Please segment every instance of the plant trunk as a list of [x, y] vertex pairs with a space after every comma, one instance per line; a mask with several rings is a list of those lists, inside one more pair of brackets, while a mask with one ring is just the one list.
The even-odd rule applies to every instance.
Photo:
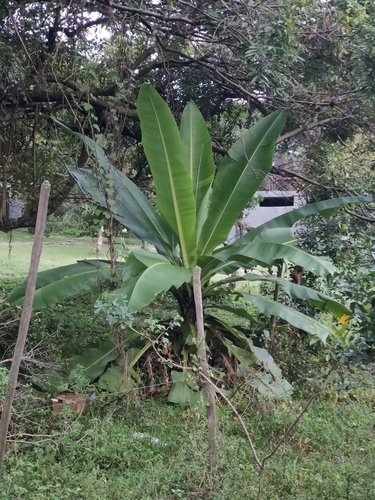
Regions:
[[[202, 299], [200, 275], [201, 275], [201, 268], [197, 266], [193, 269], [193, 282], [196, 316], [198, 355], [199, 371], [209, 380], [209, 371], [206, 353], [206, 346], [204, 330], [203, 308]], [[211, 470], [216, 467], [216, 422], [215, 399], [215, 393], [214, 389], [210, 383], [202, 377], [202, 385], [207, 406], [207, 414], [209, 441], [210, 463]]]

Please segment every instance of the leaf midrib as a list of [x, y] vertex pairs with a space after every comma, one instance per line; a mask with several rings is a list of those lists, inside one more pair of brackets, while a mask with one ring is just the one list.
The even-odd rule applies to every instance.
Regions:
[[171, 168], [164, 137], [157, 112], [152, 98], [150, 98], [151, 106], [152, 104], [153, 109], [160, 135], [164, 151], [167, 167], [168, 174], [172, 197], [174, 209], [174, 213], [177, 225], [178, 232], [180, 241], [180, 246], [182, 254], [182, 257], [185, 267], [189, 267], [189, 261], [186, 249], [186, 243], [182, 226], [180, 215], [178, 208], [178, 204], [175, 191], [175, 187], [171, 173]]
[[237, 182], [232, 190], [232, 194], [228, 199], [226, 203], [222, 208], [220, 217], [216, 217], [216, 223], [212, 229], [209, 237], [206, 242], [206, 243], [201, 252], [203, 254], [204, 254], [212, 238], [215, 233], [218, 226], [222, 218], [222, 214], [225, 213], [227, 207], [230, 202], [234, 196], [234, 194], [239, 184], [246, 172], [255, 154], [261, 146], [263, 142], [264, 138], [271, 128], [273, 127], [274, 123], [272, 123], [267, 129], [267, 133], [264, 133], [263, 138], [259, 142], [257, 146], [251, 156], [248, 160], [244, 168], [242, 173]]

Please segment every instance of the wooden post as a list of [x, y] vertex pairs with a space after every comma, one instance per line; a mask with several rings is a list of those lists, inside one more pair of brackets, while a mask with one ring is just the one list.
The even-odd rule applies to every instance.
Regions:
[[17, 340], [13, 355], [11, 367], [9, 372], [7, 388], [0, 425], [0, 479], [1, 477], [5, 452], [6, 440], [11, 414], [13, 401], [18, 378], [20, 364], [23, 353], [30, 321], [34, 296], [35, 293], [36, 281], [43, 241], [44, 230], [47, 216], [49, 195], [51, 187], [49, 181], [44, 181], [41, 187], [35, 231], [34, 239], [31, 256], [29, 272], [25, 296]]
[[201, 268], [197, 266], [193, 268], [193, 285], [195, 305], [196, 315], [197, 337], [199, 370], [206, 378], [202, 378], [202, 385], [207, 406], [207, 414], [209, 441], [210, 463], [211, 470], [216, 467], [216, 421], [215, 392], [213, 387], [206, 379], [209, 379], [209, 371], [206, 353], [206, 346], [204, 328], [203, 306], [202, 301], [201, 282], [200, 278], [201, 274]]
[[96, 253], [99, 253], [101, 251], [103, 244], [103, 236], [104, 228], [102, 225], [99, 230], [99, 231], [95, 246], [93, 249]]
[[[276, 315], [272, 315], [270, 319], [270, 325], [269, 329], [270, 337], [270, 342], [269, 351], [272, 355], [273, 352], [276, 338]], [[281, 258], [277, 263], [277, 278], [281, 279], [283, 272], [284, 262]], [[279, 302], [280, 286], [278, 283], [275, 285], [273, 299], [275, 302]]]

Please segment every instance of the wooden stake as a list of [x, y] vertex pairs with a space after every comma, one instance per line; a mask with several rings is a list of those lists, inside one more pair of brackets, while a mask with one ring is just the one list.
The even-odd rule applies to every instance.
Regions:
[[204, 324], [203, 309], [201, 287], [201, 282], [200, 278], [201, 274], [201, 268], [197, 266], [193, 270], [193, 285], [195, 305], [196, 314], [197, 336], [199, 370], [205, 377], [203, 378], [202, 385], [207, 406], [207, 412], [210, 458], [210, 465], [211, 469], [216, 468], [216, 418], [215, 395], [214, 387], [206, 380], [209, 379], [209, 371], [206, 353], [206, 346], [204, 330]]
[[27, 285], [17, 340], [8, 377], [8, 381], [7, 388], [0, 425], [0, 479], [2, 474], [2, 470], [5, 452], [6, 440], [11, 414], [12, 407], [16, 388], [21, 360], [23, 353], [30, 321], [35, 291], [38, 270], [43, 241], [44, 231], [48, 208], [48, 203], [51, 185], [48, 181], [44, 181], [41, 187], [35, 231], [30, 263]]

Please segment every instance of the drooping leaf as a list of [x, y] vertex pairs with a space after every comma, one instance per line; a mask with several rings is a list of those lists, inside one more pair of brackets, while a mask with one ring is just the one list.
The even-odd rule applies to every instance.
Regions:
[[327, 340], [328, 335], [332, 333], [331, 329], [313, 318], [307, 316], [300, 312], [280, 303], [276, 302], [271, 299], [260, 296], [248, 294], [243, 294], [243, 296], [257, 307], [262, 312], [269, 315], [275, 315], [283, 319], [292, 325], [305, 331], [315, 336], [324, 342]]
[[129, 229], [139, 238], [146, 241], [154, 246], [161, 253], [170, 256], [177, 243], [177, 237], [172, 229], [142, 193], [126, 175], [110, 165], [106, 174], [95, 174], [89, 169], [80, 169], [68, 165], [67, 167], [72, 175], [74, 176], [83, 190], [93, 196], [93, 199], [103, 207], [107, 209], [107, 203], [104, 193], [105, 187], [109, 180], [113, 185], [113, 193], [111, 197], [111, 210], [115, 219]]
[[[291, 395], [293, 388], [282, 375], [283, 374], [271, 355], [267, 350], [256, 346], [242, 333], [237, 334], [243, 341], [246, 348], [241, 348], [233, 343], [226, 340], [225, 343], [228, 349], [228, 353], [236, 358], [240, 363], [237, 370], [237, 375], [248, 379], [249, 385], [257, 389], [260, 394], [270, 397], [286, 397]], [[250, 369], [253, 364], [262, 365], [265, 371], [254, 370]]]
[[[79, 168], [67, 164], [68, 171], [76, 178], [82, 189], [91, 195], [95, 201], [106, 209], [109, 201], [111, 211], [116, 219], [141, 239], [153, 244], [160, 253], [170, 255], [177, 242], [177, 238], [172, 229], [133, 182], [122, 172], [111, 165], [102, 148], [92, 139], [77, 132], [73, 131], [57, 120], [53, 121], [65, 131], [83, 141], [94, 155], [98, 162], [98, 170], [95, 172], [87, 168]], [[104, 192], [107, 192], [107, 200]]]
[[245, 274], [242, 278], [246, 281], [261, 281], [279, 284], [283, 291], [293, 299], [302, 299], [317, 307], [324, 309], [330, 312], [336, 317], [351, 316], [351, 311], [346, 306], [336, 301], [330, 297], [322, 293], [305, 286], [271, 276], [266, 276], [250, 274]]
[[272, 167], [275, 141], [283, 128], [286, 117], [284, 110], [279, 110], [262, 119], [243, 135], [230, 149], [227, 156], [223, 159], [214, 182], [212, 196], [206, 221], [203, 226], [198, 248], [200, 254], [208, 254], [227, 238], [228, 233], [247, 204], [259, 187], [261, 183]]
[[188, 406], [192, 406], [196, 405], [201, 398], [201, 392], [197, 390], [196, 391], [192, 389], [192, 382], [190, 372], [186, 371], [180, 372], [172, 369], [171, 376], [173, 383], [170, 390], [168, 397], [168, 402], [180, 405], [185, 407]]
[[282, 379], [282, 373], [280, 369], [274, 360], [272, 356], [266, 349], [255, 346], [250, 340], [248, 340], [251, 350], [258, 360], [258, 362], [262, 363], [266, 370], [271, 373], [274, 378], [278, 379]]
[[368, 196], [351, 196], [353, 197], [334, 198], [302, 206], [291, 211], [274, 218], [255, 228], [237, 240], [232, 246], [240, 246], [251, 241], [261, 233], [269, 229], [276, 228], [291, 228], [299, 221], [305, 217], [319, 214], [327, 210], [338, 209], [348, 204], [365, 203], [375, 202], [374, 197]]
[[116, 392], [123, 391], [131, 386], [131, 380], [124, 380], [124, 368], [123, 363], [119, 363], [108, 367], [105, 371], [100, 377], [99, 382], [95, 385], [101, 390], [106, 391], [110, 393]]
[[56, 371], [52, 369], [37, 373], [30, 376], [29, 380], [27, 381], [40, 390], [50, 394], [53, 396], [66, 392], [69, 388], [69, 382], [66, 376], [64, 376]]
[[247, 367], [249, 367], [252, 365], [257, 363], [258, 361], [257, 357], [248, 349], [244, 349], [237, 346], [234, 343], [226, 342], [226, 345], [228, 349], [228, 353], [233, 356], [242, 364]]
[[[126, 295], [128, 302], [128, 308], [130, 313], [138, 311], [149, 304], [159, 293], [169, 290], [172, 287], [178, 287], [191, 279], [192, 271], [189, 269], [172, 265], [160, 255], [150, 253], [134, 252], [130, 258], [133, 270], [135, 267], [135, 261], [139, 261], [140, 274], [127, 279], [121, 287], [113, 293], [117, 293]], [[126, 263], [124, 269], [126, 273]]]
[[196, 205], [197, 223], [197, 237], [199, 237], [200, 231], [207, 213], [207, 206], [210, 190], [215, 169], [212, 152], [211, 138], [208, 132], [206, 124], [202, 115], [195, 104], [191, 101], [185, 108], [182, 115], [180, 130], [182, 145], [182, 160], [189, 170], [189, 174], [192, 181], [193, 191]]
[[282, 398], [290, 396], [293, 390], [293, 388], [289, 382], [283, 377], [282, 372], [279, 367], [275, 362], [272, 356], [266, 349], [255, 346], [252, 341], [243, 334], [239, 334], [248, 345], [253, 357], [256, 361], [253, 363], [261, 364], [266, 371], [250, 371], [249, 365], [248, 365], [242, 361], [238, 369], [237, 373], [242, 376], [248, 378], [249, 385], [257, 389], [259, 393], [268, 397], [273, 397]]
[[[109, 263], [105, 261], [88, 260], [86, 261], [80, 261], [75, 264], [60, 267], [38, 273], [33, 304], [34, 309], [44, 308], [63, 300], [68, 297], [98, 291], [100, 284], [108, 282], [110, 277], [109, 268]], [[28, 280], [24, 280], [11, 291], [7, 299], [11, 306], [19, 306], [23, 304], [25, 294]]]
[[259, 393], [267, 398], [286, 398], [291, 396], [293, 391], [292, 385], [284, 378], [273, 378], [271, 374], [266, 372], [257, 372], [254, 376], [249, 378], [249, 385], [258, 391]]
[[118, 347], [113, 342], [108, 340], [86, 347], [82, 353], [74, 356], [69, 359], [69, 364], [72, 370], [79, 364], [85, 368], [84, 372], [91, 382], [92, 382], [104, 372], [109, 362], [115, 360], [119, 354]]
[[137, 104], [137, 108], [141, 123], [142, 137], [142, 142], [149, 165], [152, 172], [157, 198], [157, 206], [160, 212], [174, 230], [178, 236], [182, 259], [184, 266], [192, 268], [196, 261], [196, 208], [193, 193], [192, 183], [188, 169], [182, 160], [182, 148], [180, 135], [176, 123], [170, 110], [162, 98], [151, 85], [143, 84], [140, 90]]

